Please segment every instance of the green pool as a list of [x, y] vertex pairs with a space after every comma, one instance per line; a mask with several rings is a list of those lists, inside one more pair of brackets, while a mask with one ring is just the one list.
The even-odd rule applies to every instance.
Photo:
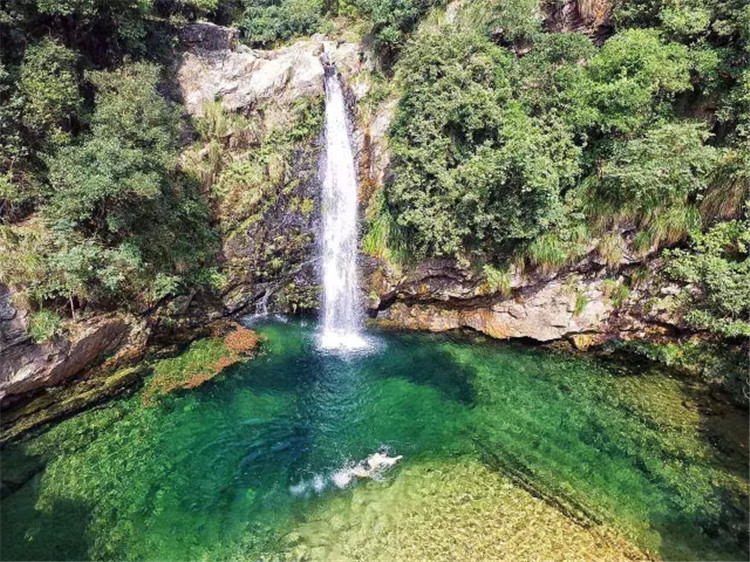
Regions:
[[[2, 450], [2, 472], [7, 475], [26, 474], [25, 483], [0, 501], [1, 559], [291, 560], [498, 559], [642, 558], [748, 560], [748, 483], [747, 412], [716, 398], [696, 382], [679, 380], [643, 367], [616, 365], [541, 349], [491, 341], [475, 336], [372, 332], [370, 351], [343, 356], [317, 351], [314, 324], [275, 322], [256, 327], [269, 338], [264, 356], [228, 368], [221, 376], [194, 390], [171, 393], [153, 407], [144, 407], [140, 393], [79, 415]], [[405, 458], [379, 480], [358, 480], [340, 488], [335, 473], [383, 447]]]

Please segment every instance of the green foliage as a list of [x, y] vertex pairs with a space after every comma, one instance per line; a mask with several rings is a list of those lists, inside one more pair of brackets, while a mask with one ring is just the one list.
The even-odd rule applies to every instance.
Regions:
[[244, 14], [239, 23], [245, 41], [255, 47], [269, 47], [279, 42], [301, 35], [309, 35], [318, 31], [321, 24], [321, 15], [323, 8], [323, 0], [246, 0], [246, 6]]
[[45, 38], [28, 47], [19, 66], [4, 67], [0, 62], [0, 216], [6, 214], [11, 217], [17, 214], [21, 215], [38, 199], [43, 168], [38, 156], [70, 141], [72, 131], [77, 122], [82, 100], [79, 92], [75, 67], [76, 55], [56, 40]]
[[442, 30], [424, 33], [405, 53], [399, 67], [398, 79], [405, 89], [391, 129], [394, 180], [387, 190], [388, 203], [420, 254], [455, 255], [464, 251], [497, 249], [511, 243], [531, 239], [560, 215], [560, 189], [571, 182], [578, 170], [578, 152], [568, 133], [558, 121], [533, 119], [511, 96], [508, 72], [512, 63], [504, 51], [478, 35]]
[[[712, 217], [709, 202], [725, 216], [735, 213], [747, 185], [744, 153], [720, 150], [705, 122], [675, 119], [675, 100], [691, 88], [691, 70], [700, 61], [701, 72], [710, 74], [722, 58], [704, 44], [701, 57], [676, 41], [666, 41], [658, 29], [629, 29], [621, 31], [597, 50], [582, 33], [535, 35], [531, 53], [516, 61], [507, 52], [470, 33], [447, 30], [420, 33], [397, 66], [397, 77], [404, 91], [391, 132], [394, 177], [386, 192], [388, 205], [417, 255], [503, 254], [520, 247], [530, 263], [550, 270], [568, 265], [585, 253], [588, 235], [578, 241], [566, 231], [568, 223], [578, 224], [582, 219], [604, 237], [599, 249], [610, 266], [619, 264], [624, 249], [605, 233], [624, 222], [635, 222], [640, 229], [636, 241], [639, 251], [679, 242], [701, 226], [699, 207]], [[741, 122], [744, 96], [738, 94], [723, 118], [728, 122]], [[466, 13], [459, 28], [471, 29], [477, 25]], [[480, 8], [472, 4], [465, 8], [469, 13]]]
[[547, 271], [557, 269], [570, 263], [572, 256], [567, 250], [563, 241], [558, 236], [553, 233], [545, 233], [536, 238], [531, 242], [526, 250], [526, 255], [532, 265], [539, 267], [543, 270]]
[[[97, 89], [97, 105], [91, 120], [91, 132], [81, 143], [63, 147], [49, 163], [51, 190], [42, 211], [55, 234], [49, 261], [54, 273], [46, 284], [47, 297], [75, 295], [95, 300], [122, 296], [139, 297], [155, 279], [173, 278], [179, 273], [183, 278], [212, 254], [207, 210], [189, 186], [174, 175], [179, 129], [179, 112], [155, 92], [159, 69], [151, 65], [135, 64], [113, 72], [94, 72], [89, 77]], [[154, 295], [165, 294], [161, 280], [154, 289]]]
[[372, 21], [374, 33], [378, 42], [381, 46], [392, 50], [403, 44], [408, 34], [415, 29], [421, 17], [433, 6], [442, 4], [444, 0], [353, 0], [354, 5], [358, 11], [368, 19]]
[[25, 0], [11, 0], [9, 12], [14, 16], [14, 24], [31, 34], [36, 34], [44, 30], [56, 32], [67, 39], [69, 47], [79, 47], [96, 59], [106, 58], [119, 55], [124, 51], [137, 54], [146, 54], [146, 41], [149, 25], [147, 19], [155, 3], [151, 0], [41, 0], [37, 2], [29, 2]]
[[219, 361], [231, 354], [222, 339], [202, 339], [191, 343], [189, 347], [177, 356], [157, 361], [153, 367], [153, 377], [151, 387], [157, 382], [161, 383], [165, 386], [170, 382], [179, 383], [204, 374], [212, 373]]
[[736, 401], [747, 404], [750, 393], [750, 382], [747, 351], [740, 346], [727, 345], [723, 342], [716, 342], [695, 340], [657, 344], [646, 341], [633, 341], [622, 344], [628, 352], [636, 353], [656, 362], [675, 368], [684, 373], [699, 377], [705, 381], [729, 391]]
[[44, 343], [53, 340], [62, 334], [63, 326], [61, 317], [55, 313], [49, 310], [43, 309], [31, 315], [29, 323], [29, 332], [33, 340], [37, 343]]
[[523, 250], [522, 255], [532, 266], [538, 267], [543, 271], [551, 271], [571, 264], [583, 257], [589, 249], [590, 233], [585, 224], [565, 225], [553, 231], [546, 232], [538, 236]]
[[57, 41], [46, 38], [27, 49], [21, 69], [18, 91], [23, 103], [22, 124], [43, 148], [47, 142], [58, 143], [65, 142], [66, 137], [81, 103], [75, 72], [75, 54]]
[[598, 243], [597, 250], [599, 254], [606, 264], [612, 267], [619, 265], [622, 260], [624, 254], [623, 247], [623, 242], [621, 237], [618, 233], [614, 232], [604, 236]]
[[498, 269], [489, 264], [485, 264], [482, 269], [487, 285], [492, 292], [498, 292], [504, 295], [510, 295], [511, 291], [511, 278], [510, 271], [506, 269]]
[[704, 143], [711, 137], [704, 123], [675, 122], [665, 124], [649, 130], [641, 137], [629, 140], [615, 148], [613, 157], [600, 164], [599, 174], [590, 180], [593, 200], [606, 200], [606, 204], [626, 215], [642, 216], [650, 211], [685, 202], [688, 196], [695, 195], [707, 189], [710, 176], [718, 160], [717, 149]]
[[574, 307], [573, 315], [576, 316], [580, 315], [584, 310], [587, 305], [590, 301], [590, 300], [586, 294], [577, 291], [576, 295]]
[[676, 38], [686, 41], [709, 37], [713, 35], [726, 41], [726, 39], [739, 42], [747, 42], [750, 37], [746, 23], [748, 18], [747, 5], [743, 0], [693, 0], [687, 1], [665, 0], [632, 0], [615, 4], [614, 19], [617, 27], [651, 27], [658, 26], [666, 30]]
[[627, 300], [630, 294], [630, 289], [626, 284], [614, 279], [605, 279], [602, 283], [602, 290], [607, 297], [611, 299], [612, 303], [617, 307], [621, 307]]
[[45, 299], [45, 289], [51, 277], [51, 273], [47, 257], [51, 236], [41, 220], [31, 219], [19, 225], [0, 225], [0, 282], [19, 291], [26, 289], [27, 294], [35, 304], [39, 304]]
[[675, 280], [690, 284], [683, 294], [685, 302], [685, 317], [688, 323], [695, 328], [730, 337], [750, 337], [750, 256], [750, 226], [740, 221], [730, 221], [717, 224], [705, 233], [694, 234], [690, 250], [679, 249], [666, 252], [668, 263], [668, 274]]
[[230, 146], [245, 142], [253, 142], [259, 133], [259, 128], [256, 122], [245, 118], [235, 113], [224, 111], [221, 101], [204, 102], [201, 116], [195, 120], [195, 127], [202, 140], [223, 143], [229, 142]]
[[514, 72], [515, 93], [534, 114], [554, 113], [560, 115], [567, 123], [578, 124], [588, 123], [596, 119], [595, 110], [587, 104], [586, 94], [589, 80], [585, 63], [597, 54], [597, 50], [586, 35], [579, 33], [557, 33], [555, 34], [544, 34], [537, 38], [530, 53], [519, 60]]
[[672, 111], [668, 102], [673, 101], [675, 93], [684, 92], [690, 88], [690, 65], [687, 47], [677, 43], [662, 43], [658, 31], [633, 29], [622, 32], [606, 42], [587, 65], [587, 81], [582, 84], [584, 90], [573, 94], [583, 96], [594, 110], [591, 122], [582, 124], [602, 133], [625, 132], [636, 132], [657, 116], [670, 115]]
[[[221, 228], [226, 232], [232, 232], [248, 226], [276, 204], [284, 187], [299, 179], [292, 176], [292, 161], [301, 144], [306, 143], [321, 131], [323, 115], [320, 98], [300, 99], [293, 105], [280, 110], [281, 115], [275, 119], [266, 118], [266, 124], [270, 130], [263, 130], [262, 123], [256, 117], [248, 118], [232, 114], [224, 110], [220, 102], [209, 103], [204, 106], [202, 117], [196, 121], [196, 128], [200, 135], [200, 141], [185, 154], [182, 164], [184, 169], [210, 194], [215, 205], [215, 213], [221, 220]], [[309, 201], [299, 207], [300, 212], [309, 215], [312, 210]]]
[[391, 264], [397, 266], [406, 261], [407, 257], [406, 245], [399, 227], [388, 208], [385, 199], [383, 191], [379, 190], [375, 195], [373, 200], [366, 213], [367, 229], [361, 242], [362, 250], [369, 255], [382, 259]]
[[468, 27], [479, 30], [485, 34], [492, 35], [494, 40], [512, 44], [533, 41], [542, 37], [542, 20], [541, 3], [537, 0], [482, 0], [466, 3], [462, 8], [462, 18]]

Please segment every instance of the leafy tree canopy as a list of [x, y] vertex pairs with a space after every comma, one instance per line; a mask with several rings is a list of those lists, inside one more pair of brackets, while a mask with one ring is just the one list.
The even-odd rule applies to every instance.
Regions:
[[717, 224], [705, 233], [695, 234], [690, 249], [680, 249], [668, 252], [667, 257], [670, 261], [668, 272], [673, 279], [690, 284], [684, 295], [687, 321], [694, 327], [730, 337], [750, 337], [750, 239], [750, 228], [746, 222], [730, 221]]
[[387, 190], [388, 200], [396, 212], [399, 222], [412, 236], [418, 249], [425, 254], [457, 254], [465, 248], [498, 248], [509, 242], [528, 239], [550, 224], [559, 213], [559, 194], [562, 187], [570, 182], [578, 170], [578, 152], [564, 126], [555, 120], [533, 118], [512, 96], [510, 80], [512, 61], [506, 52], [479, 35], [443, 30], [421, 35], [405, 53], [400, 65], [398, 78], [405, 91], [392, 127], [394, 180]]

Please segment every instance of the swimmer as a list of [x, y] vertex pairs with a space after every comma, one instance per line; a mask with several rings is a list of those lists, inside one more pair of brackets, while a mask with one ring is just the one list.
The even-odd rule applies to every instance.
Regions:
[[355, 466], [351, 470], [351, 474], [358, 478], [372, 478], [377, 474], [395, 465], [404, 456], [389, 457], [387, 453], [383, 452], [377, 452]]

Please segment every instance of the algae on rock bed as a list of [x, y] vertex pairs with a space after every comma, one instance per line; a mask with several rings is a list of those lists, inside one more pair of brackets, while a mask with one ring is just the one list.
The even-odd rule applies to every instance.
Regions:
[[[511, 550], [492, 552], [495, 547], [514, 549], [528, 557], [617, 558], [644, 554], [679, 560], [747, 560], [747, 449], [731, 441], [746, 424], [747, 412], [716, 401], [703, 387], [641, 370], [621, 372], [583, 358], [463, 336], [392, 333], [372, 334], [372, 352], [347, 358], [317, 350], [315, 329], [302, 321], [253, 326], [268, 337], [267, 354], [231, 367], [231, 376], [216, 378], [191, 391], [165, 394], [154, 408], [143, 407], [141, 394], [68, 419], [43, 434], [12, 445], [19, 455], [2, 455], [3, 474], [37, 475], [1, 500], [4, 559], [61, 557], [61, 552], [99, 559], [257, 559], [263, 556], [355, 556], [378, 550], [392, 556], [438, 558], [443, 550], [456, 559], [499, 558]], [[360, 482], [340, 490], [331, 475], [369, 455], [383, 444], [404, 458], [383, 482]], [[86, 537], [74, 535], [69, 514], [80, 507]], [[295, 494], [300, 482], [311, 483], [309, 494]], [[560, 547], [558, 533], [570, 539]]]
[[285, 556], [290, 559], [391, 561], [396, 560], [592, 560], [643, 560], [651, 557], [607, 528], [595, 526], [586, 528], [568, 518], [554, 507], [513, 484], [510, 480], [476, 461], [464, 458], [449, 462], [425, 462], [405, 467], [392, 482], [371, 482], [357, 488], [349, 495], [339, 496], [315, 510], [308, 520], [284, 538]]

